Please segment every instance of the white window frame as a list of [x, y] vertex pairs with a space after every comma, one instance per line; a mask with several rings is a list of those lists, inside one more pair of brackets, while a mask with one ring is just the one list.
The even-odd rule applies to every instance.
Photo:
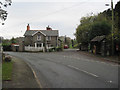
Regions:
[[46, 40], [48, 40], [48, 36], [46, 36]]
[[47, 36], [46, 38], [47, 42], [49, 40], [50, 41], [51, 40], [51, 36]]

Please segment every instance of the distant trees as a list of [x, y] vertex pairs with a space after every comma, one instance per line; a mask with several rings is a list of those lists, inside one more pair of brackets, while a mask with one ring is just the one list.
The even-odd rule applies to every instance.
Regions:
[[[7, 12], [5, 9], [6, 8], [9, 6], [11, 5], [12, 1], [10, 0], [6, 0], [3, 2], [0, 1], [0, 24], [1, 22], [3, 26], [4, 25], [3, 20], [4, 22], [7, 18], [8, 13]], [[5, 8], [4, 8], [4, 7], [5, 7]]]
[[3, 39], [2, 43], [3, 47], [5, 45], [9, 45], [17, 43], [17, 39], [13, 37], [10, 39]]
[[12, 37], [11, 39], [3, 39], [2, 44], [4, 52], [5, 51], [11, 51], [11, 46], [12, 44], [16, 44], [17, 42], [17, 38]]
[[64, 45], [68, 45], [68, 47], [71, 43], [71, 38], [69, 37], [64, 36], [60, 36], [59, 39], [62, 40], [62, 41]]

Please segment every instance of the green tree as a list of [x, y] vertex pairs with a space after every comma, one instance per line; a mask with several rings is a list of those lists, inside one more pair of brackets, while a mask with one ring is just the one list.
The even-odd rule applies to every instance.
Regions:
[[78, 25], [78, 27], [76, 29], [76, 34], [75, 35], [78, 43], [83, 43], [84, 44], [88, 42], [88, 38], [85, 37], [88, 37], [88, 33], [91, 29], [91, 25], [94, 21], [96, 16], [92, 17], [94, 16], [89, 16], [91, 17], [82, 17], [80, 21], [80, 25]]
[[76, 34], [76, 38], [78, 42], [78, 43], [87, 44], [89, 44], [87, 43], [91, 41], [90, 40], [97, 36], [106, 35], [110, 34], [111, 30], [111, 22], [108, 20], [107, 20], [105, 16], [101, 14], [97, 14], [99, 15], [86, 17], [81, 18], [80, 25], [77, 27], [76, 32], [75, 36]]
[[120, 31], [120, 0], [115, 6], [115, 11], [114, 9], [115, 13], [115, 18], [116, 16], [115, 21], [116, 25]]
[[91, 26], [91, 29], [89, 33], [89, 38], [90, 40], [97, 36], [105, 35], [109, 35], [111, 32], [111, 24], [106, 21], [98, 21], [94, 22]]
[[2, 8], [5, 7], [10, 6], [12, 2], [11, 0], [5, 0], [5, 2], [1, 2], [0, 0], [0, 24], [1, 22], [3, 26], [4, 25], [3, 20], [4, 22], [7, 18], [8, 14], [6, 10]]
[[15, 44], [17, 42], [15, 38], [13, 36], [11, 40], [10, 39], [11, 44]]

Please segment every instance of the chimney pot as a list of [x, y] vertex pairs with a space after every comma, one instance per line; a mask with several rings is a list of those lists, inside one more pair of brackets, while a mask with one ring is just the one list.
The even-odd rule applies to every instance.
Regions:
[[28, 23], [27, 27], [27, 31], [30, 30], [30, 27]]
[[47, 28], [46, 26], [46, 30], [51, 30], [53, 29], [49, 27], [49, 24]]

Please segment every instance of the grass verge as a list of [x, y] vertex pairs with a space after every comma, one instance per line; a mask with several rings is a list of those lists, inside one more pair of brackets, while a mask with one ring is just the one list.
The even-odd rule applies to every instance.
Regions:
[[2, 80], [2, 65], [0, 63], [0, 83]]
[[13, 63], [13, 61], [9, 62], [3, 62], [2, 65], [2, 80], [3, 80], [7, 81], [8, 79], [8, 81], [11, 80], [12, 76]]

